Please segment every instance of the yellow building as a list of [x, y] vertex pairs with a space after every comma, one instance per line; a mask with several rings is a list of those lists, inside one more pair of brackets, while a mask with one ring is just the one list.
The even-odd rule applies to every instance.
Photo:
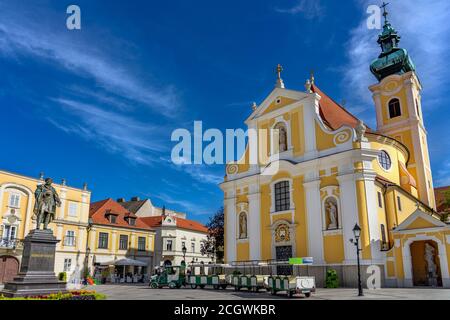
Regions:
[[254, 106], [253, 112], [245, 122], [249, 130], [254, 130], [256, 138], [239, 161], [227, 164], [225, 181], [221, 185], [224, 195], [225, 219], [225, 258], [227, 262], [272, 259], [285, 260], [291, 257], [313, 257], [315, 264], [307, 269], [310, 274], [315, 275], [318, 286], [323, 285], [326, 269], [336, 269], [342, 286], [355, 286], [356, 246], [348, 240], [354, 238], [353, 229], [356, 223], [361, 227], [360, 245], [364, 279], [368, 277], [367, 268], [373, 265], [380, 267], [382, 286], [434, 285], [450, 287], [449, 267], [450, 261], [450, 226], [435, 211], [433, 184], [421, 103], [421, 85], [407, 51], [398, 47], [399, 37], [387, 20], [378, 41], [382, 48], [379, 58], [372, 63], [371, 70], [379, 81], [369, 88], [373, 95], [377, 120], [377, 129], [367, 128], [362, 122], [330, 98], [317, 87], [313, 77], [306, 82], [304, 91], [286, 89], [282, 79], [280, 66], [275, 88], [259, 106]]
[[[18, 272], [23, 250], [22, 241], [28, 233], [36, 227], [33, 210], [35, 203], [34, 193], [38, 184], [43, 184], [43, 177], [36, 179], [0, 170], [0, 200], [1, 210], [0, 215], [1, 219], [0, 240], [0, 283], [11, 280]], [[86, 252], [86, 244], [89, 213], [89, 206], [91, 194], [86, 188], [80, 189], [70, 187], [64, 182], [53, 185], [58, 193], [61, 200], [61, 206], [57, 208], [55, 220], [49, 225], [56, 237], [61, 241], [57, 244], [55, 260], [55, 273], [67, 271], [68, 281], [79, 279], [82, 271]]]
[[143, 220], [117, 202], [112, 199], [107, 199], [102, 201], [96, 202], [91, 204], [89, 216], [90, 216], [88, 238], [88, 253], [87, 263], [92, 273], [97, 273], [103, 269], [113, 267], [111, 266], [116, 265], [117, 278], [122, 278], [124, 282], [128, 279], [123, 275], [147, 275], [151, 273], [153, 264], [155, 239], [155, 231], [142, 221]]

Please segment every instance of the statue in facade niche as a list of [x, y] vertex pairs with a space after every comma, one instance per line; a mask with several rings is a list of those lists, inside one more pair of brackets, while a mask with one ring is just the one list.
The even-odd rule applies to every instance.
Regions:
[[36, 216], [36, 230], [40, 229], [41, 224], [44, 224], [43, 229], [46, 230], [48, 229], [48, 225], [55, 217], [56, 211], [56, 207], [61, 207], [61, 202], [59, 197], [56, 191], [52, 185], [53, 181], [51, 178], [46, 178], [44, 184], [38, 185], [35, 194], [35, 203], [34, 212]]
[[240, 222], [239, 220], [240, 226], [240, 232], [239, 237], [240, 239], [244, 239], [247, 238], [247, 218], [245, 213], [242, 213], [240, 216]]
[[338, 227], [337, 207], [335, 203], [333, 201], [329, 200], [326, 203], [326, 211], [327, 211], [330, 223], [328, 225], [327, 229], [337, 229]]
[[425, 253], [424, 257], [426, 261], [427, 265], [427, 271], [428, 277], [429, 279], [433, 279], [437, 278], [437, 267], [435, 263], [435, 250], [433, 246], [426, 242], [425, 247]]
[[356, 128], [355, 127], [357, 141], [360, 142], [366, 142], [368, 141], [366, 137], [365, 136], [366, 130], [367, 132], [367, 128], [362, 120], [358, 120], [358, 124]]
[[286, 130], [282, 125], [279, 129], [279, 153], [287, 151], [287, 135]]

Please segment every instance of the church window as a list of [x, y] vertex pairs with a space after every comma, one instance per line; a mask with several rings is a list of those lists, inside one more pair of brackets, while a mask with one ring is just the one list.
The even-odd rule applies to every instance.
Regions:
[[278, 211], [283, 211], [291, 209], [290, 208], [290, 190], [289, 181], [283, 181], [276, 184], [275, 185], [275, 211], [280, 212]]
[[391, 159], [387, 152], [385, 151], [381, 151], [378, 156], [378, 161], [380, 165], [383, 169], [388, 170], [390, 169], [392, 164]]
[[241, 212], [239, 216], [239, 239], [246, 239], [247, 237], [247, 216], [245, 212]]
[[274, 128], [276, 133], [278, 134], [278, 151], [281, 153], [287, 151], [288, 147], [287, 132], [286, 127], [284, 123], [278, 123]]
[[420, 114], [418, 101], [416, 98], [415, 102], [416, 106], [416, 110], [418, 118], [420, 119]]
[[401, 116], [401, 112], [400, 103], [399, 99], [395, 98], [389, 101], [389, 112], [390, 118], [393, 118]]
[[397, 196], [397, 200], [398, 210], [401, 211], [402, 211], [402, 205], [400, 196]]
[[387, 242], [386, 233], [386, 229], [384, 224], [381, 224], [381, 233], [382, 245], [384, 248]]
[[383, 208], [382, 200], [382, 196], [381, 192], [377, 192], [378, 198], [378, 206], [381, 208]]

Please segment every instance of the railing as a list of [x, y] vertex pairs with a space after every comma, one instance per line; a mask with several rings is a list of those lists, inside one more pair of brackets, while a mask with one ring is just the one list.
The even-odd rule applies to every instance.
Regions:
[[24, 247], [23, 246], [23, 240], [15, 239], [0, 239], [0, 248], [12, 249], [13, 250]]

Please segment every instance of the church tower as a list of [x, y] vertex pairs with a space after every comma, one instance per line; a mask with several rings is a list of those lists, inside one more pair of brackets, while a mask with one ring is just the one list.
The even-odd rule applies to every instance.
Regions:
[[382, 51], [378, 58], [371, 63], [370, 70], [377, 79], [378, 83], [370, 87], [376, 107], [377, 129], [379, 133], [393, 138], [404, 144], [408, 149], [410, 154], [407, 169], [415, 179], [419, 199], [431, 207], [435, 209], [435, 201], [427, 141], [427, 133], [424, 125], [421, 102], [421, 84], [417, 76], [415, 66], [406, 50], [398, 46], [401, 38], [387, 19], [386, 5], [383, 5], [385, 21], [382, 32], [379, 36], [378, 41]]

